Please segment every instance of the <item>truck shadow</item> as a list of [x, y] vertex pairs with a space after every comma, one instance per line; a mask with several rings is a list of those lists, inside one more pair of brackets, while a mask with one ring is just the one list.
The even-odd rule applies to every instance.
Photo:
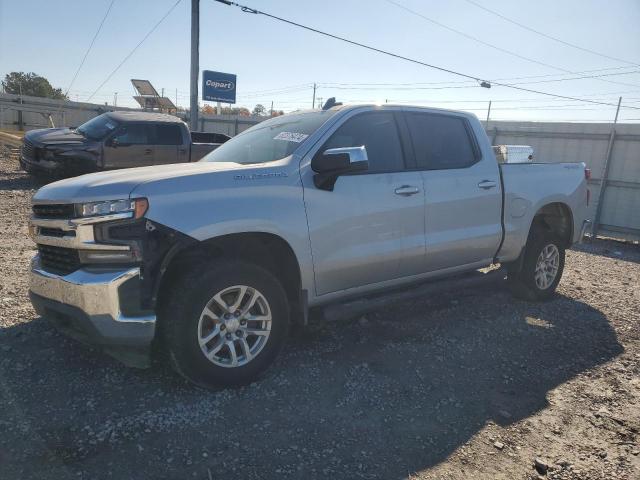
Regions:
[[[503, 291], [486, 294], [454, 295], [392, 304], [360, 317], [312, 327], [305, 335], [293, 337], [277, 361], [260, 382], [235, 390], [206, 391], [190, 386], [162, 366], [146, 371], [130, 370], [55, 333], [42, 319], [0, 331], [1, 402], [20, 407], [0, 410], [0, 422], [10, 426], [0, 441], [0, 451], [11, 454], [0, 466], [0, 477], [20, 474], [23, 479], [46, 472], [49, 479], [80, 471], [92, 478], [126, 478], [136, 469], [136, 478], [207, 478], [209, 469], [218, 478], [230, 475], [246, 478], [354, 478], [402, 478], [437, 465], [491, 421], [504, 426], [523, 420], [548, 406], [549, 391], [615, 357], [624, 351], [605, 315], [583, 302], [559, 295], [553, 301], [537, 304], [515, 301]], [[30, 455], [11, 455], [12, 449], [26, 448]]]
[[599, 239], [596, 241], [573, 245], [572, 249], [582, 252], [614, 259], [623, 262], [627, 262], [640, 263], [640, 245], [629, 242], [622, 241], [611, 239]]

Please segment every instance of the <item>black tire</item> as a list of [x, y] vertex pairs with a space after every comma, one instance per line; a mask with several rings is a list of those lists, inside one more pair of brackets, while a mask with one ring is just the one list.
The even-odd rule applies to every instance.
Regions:
[[[564, 243], [550, 230], [544, 225], [534, 225], [529, 235], [525, 249], [521, 270], [517, 271], [509, 271], [508, 276], [508, 280], [511, 291], [514, 296], [521, 299], [531, 301], [544, 300], [549, 299], [553, 296], [562, 276], [565, 260], [565, 250]], [[554, 246], [557, 250], [559, 255], [557, 272], [552, 282], [543, 289], [536, 281], [536, 267], [539, 257], [547, 246]]]
[[[287, 334], [290, 314], [287, 298], [282, 286], [276, 277], [262, 267], [246, 262], [231, 260], [216, 260], [210, 263], [206, 262], [194, 268], [173, 283], [166, 291], [171, 292], [161, 311], [161, 333], [172, 365], [176, 371], [189, 380], [201, 386], [222, 386], [245, 385], [257, 379], [275, 359], [284, 344]], [[199, 340], [200, 329], [199, 322], [204, 309], [216, 294], [236, 285], [243, 285], [259, 291], [267, 302], [271, 315], [271, 330], [262, 349], [247, 363], [241, 366], [231, 367], [220, 366], [207, 358], [201, 348]], [[240, 358], [243, 353], [240, 344], [237, 350]], [[253, 337], [246, 336], [246, 342], [252, 341]], [[230, 354], [229, 347], [222, 347]], [[221, 333], [219, 340], [224, 343]]]

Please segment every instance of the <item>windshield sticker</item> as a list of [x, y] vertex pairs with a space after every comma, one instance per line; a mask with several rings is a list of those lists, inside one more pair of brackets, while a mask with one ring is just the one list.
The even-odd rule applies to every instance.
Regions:
[[293, 132], [281, 132], [273, 138], [276, 140], [280, 140], [292, 142], [299, 143], [306, 139], [308, 136], [308, 134], [297, 133]]

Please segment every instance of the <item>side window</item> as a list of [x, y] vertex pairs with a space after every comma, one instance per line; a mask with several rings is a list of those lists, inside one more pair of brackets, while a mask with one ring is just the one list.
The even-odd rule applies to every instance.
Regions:
[[170, 124], [164, 125], [159, 123], [156, 127], [156, 138], [155, 143], [159, 145], [182, 145], [183, 142], [181, 128], [177, 125]]
[[374, 112], [361, 114], [351, 118], [336, 130], [322, 148], [323, 151], [330, 148], [351, 147], [364, 145], [367, 151], [369, 163], [369, 172], [400, 171], [404, 169], [403, 155], [398, 131], [393, 113], [385, 112]]
[[138, 124], [127, 124], [122, 127], [115, 137], [120, 145], [142, 145], [151, 144], [153, 140], [153, 132], [151, 131], [152, 125]]
[[416, 158], [417, 167], [421, 169], [453, 169], [469, 167], [476, 162], [475, 152], [463, 118], [438, 114], [408, 113], [407, 119]]

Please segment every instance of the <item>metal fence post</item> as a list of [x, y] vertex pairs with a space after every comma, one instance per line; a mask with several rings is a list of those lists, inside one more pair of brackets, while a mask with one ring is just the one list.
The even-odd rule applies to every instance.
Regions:
[[622, 97], [619, 97], [616, 113], [610, 134], [603, 168], [603, 172], [601, 176], [600, 189], [596, 206], [596, 211], [592, 229], [592, 236], [596, 236], [598, 232], [603, 205], [604, 197], [607, 185], [611, 161], [612, 152], [616, 134], [616, 130], [615, 127], [617, 123]]

